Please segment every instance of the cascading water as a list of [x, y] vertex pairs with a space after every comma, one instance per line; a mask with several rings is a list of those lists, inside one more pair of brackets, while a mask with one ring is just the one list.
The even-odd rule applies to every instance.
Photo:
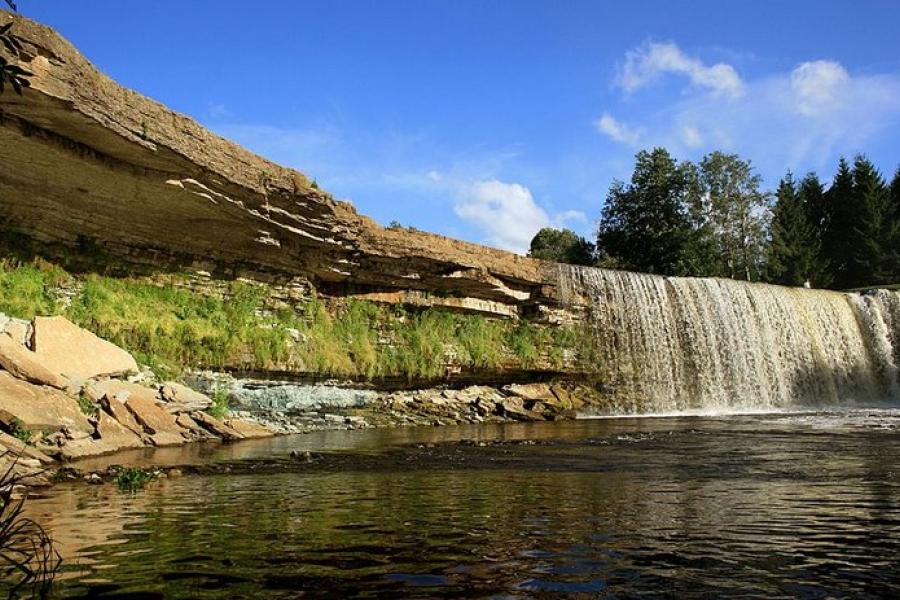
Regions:
[[900, 399], [897, 366], [900, 362], [900, 292], [883, 290], [863, 295], [758, 284], [723, 279], [666, 277], [584, 267], [560, 265], [560, 287], [565, 303], [587, 305], [590, 323], [595, 327], [600, 358], [615, 401], [611, 409], [615, 413], [760, 410], [845, 404], [871, 404]]

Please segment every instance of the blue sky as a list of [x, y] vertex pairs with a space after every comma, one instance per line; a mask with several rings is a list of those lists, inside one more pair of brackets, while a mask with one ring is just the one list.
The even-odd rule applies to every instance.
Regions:
[[611, 180], [629, 177], [634, 152], [642, 148], [663, 144], [679, 158], [697, 158], [717, 148], [749, 157], [771, 187], [788, 168], [799, 174], [813, 169], [830, 179], [838, 156], [866, 152], [889, 176], [900, 162], [900, 5], [897, 1], [656, 1], [650, 2], [445, 0], [280, 2], [71, 0], [19, 0], [21, 13], [55, 27], [108, 75], [261, 154], [309, 174], [325, 188], [386, 225], [389, 221], [522, 252], [541, 225], [567, 226], [591, 236]]

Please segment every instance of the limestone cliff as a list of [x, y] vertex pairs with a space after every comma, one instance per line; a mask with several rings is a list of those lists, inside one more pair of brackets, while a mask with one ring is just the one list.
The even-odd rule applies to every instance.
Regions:
[[118, 84], [99, 72], [70, 44], [50, 28], [0, 10], [0, 25], [15, 19], [15, 31], [25, 46], [22, 65], [35, 74], [22, 97], [8, 91], [0, 96], [0, 228], [24, 234], [40, 242], [59, 242], [73, 247], [93, 243], [114, 255], [138, 263], [207, 270], [229, 277], [242, 276], [271, 280], [308, 279], [323, 292], [338, 294], [356, 293], [383, 300], [416, 299], [424, 291], [434, 296], [430, 303], [509, 316], [557, 302], [555, 266], [517, 255], [417, 231], [385, 229], [313, 185], [305, 175], [270, 162], [206, 130], [195, 121]]

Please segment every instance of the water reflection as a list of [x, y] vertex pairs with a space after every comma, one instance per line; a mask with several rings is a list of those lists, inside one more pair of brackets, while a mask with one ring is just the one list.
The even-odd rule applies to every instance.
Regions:
[[[702, 597], [732, 595], [775, 597], [896, 596], [900, 589], [895, 557], [900, 556], [900, 432], [889, 424], [899, 416], [890, 412], [717, 419], [603, 421], [471, 430], [463, 435], [557, 438], [558, 443], [526, 447], [500, 468], [431, 471], [403, 470], [188, 477], [160, 481], [136, 495], [123, 494], [111, 487], [63, 486], [32, 505], [32, 511], [51, 529], [68, 564], [59, 592], [64, 596], [205, 598], [256, 597], [557, 597], [561, 592], [577, 597]], [[356, 437], [357, 448], [374, 449], [397, 438]], [[280, 445], [301, 441], [284, 439], [270, 442], [269, 451], [289, 451]], [[486, 458], [502, 449], [482, 448]], [[433, 428], [428, 435], [451, 435]]]

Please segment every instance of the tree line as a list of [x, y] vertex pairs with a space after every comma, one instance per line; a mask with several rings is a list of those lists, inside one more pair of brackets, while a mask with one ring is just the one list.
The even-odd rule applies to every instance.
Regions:
[[529, 256], [562, 262], [677, 276], [723, 277], [798, 286], [843, 289], [900, 283], [900, 167], [889, 183], [866, 156], [856, 156], [852, 163], [841, 157], [834, 178], [826, 184], [813, 171], [798, 179], [788, 171], [774, 193], [762, 189], [762, 181], [748, 160], [716, 150], [696, 162], [675, 160], [663, 147], [637, 153], [631, 180], [612, 182], [600, 217], [595, 244], [566, 229], [543, 228], [532, 240]]

